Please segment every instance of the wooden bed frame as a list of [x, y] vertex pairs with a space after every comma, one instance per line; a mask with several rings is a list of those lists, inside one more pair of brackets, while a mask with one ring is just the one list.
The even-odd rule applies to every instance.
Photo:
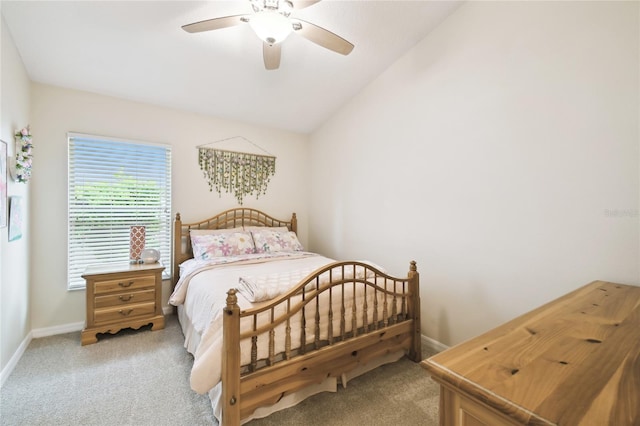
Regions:
[[[419, 277], [414, 260], [411, 264], [406, 278], [392, 277], [365, 263], [349, 261], [332, 263], [312, 273], [290, 291], [257, 308], [242, 311], [237, 303], [236, 289], [229, 290], [224, 311], [223, 326], [222, 393], [222, 425], [238, 425], [259, 407], [273, 405], [286, 395], [322, 381], [329, 377], [339, 377], [379, 356], [403, 350], [408, 358], [415, 362], [421, 361]], [[286, 226], [296, 233], [297, 223], [295, 212], [289, 221], [275, 219], [255, 209], [235, 208], [200, 222], [186, 224], [181, 222], [180, 213], [176, 215], [174, 227], [173, 282], [177, 282], [180, 263], [192, 257], [189, 233], [191, 229], [222, 229], [243, 226]], [[334, 312], [331, 307], [325, 307], [326, 312], [322, 311], [318, 301], [321, 294], [330, 298], [344, 289], [355, 288], [356, 283], [365, 284], [365, 291], [374, 292], [374, 306], [354, 306], [346, 313], [343, 298], [341, 312]], [[285, 351], [279, 354], [274, 351], [275, 328], [286, 322]], [[251, 338], [251, 363], [241, 366], [240, 341]], [[259, 338], [269, 340], [269, 357], [265, 360], [257, 360], [257, 343]], [[320, 315], [328, 315], [328, 325], [339, 321], [340, 327], [327, 327], [328, 339], [320, 340]], [[292, 336], [288, 321], [295, 315], [300, 315], [303, 326], [300, 335]], [[240, 322], [243, 317], [253, 317], [253, 330], [240, 334]], [[271, 324], [260, 327], [255, 326], [259, 314], [270, 315]], [[305, 306], [315, 306], [315, 315], [305, 313]], [[315, 336], [312, 344], [306, 344], [308, 332]], [[279, 308], [287, 313], [279, 317], [274, 314]], [[331, 277], [328, 281], [319, 279], [322, 274]], [[356, 327], [360, 320], [363, 326]], [[373, 314], [373, 322], [368, 319]]]

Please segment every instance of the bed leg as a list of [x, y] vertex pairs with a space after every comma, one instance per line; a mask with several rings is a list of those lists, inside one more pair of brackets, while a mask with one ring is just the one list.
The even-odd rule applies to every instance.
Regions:
[[240, 309], [237, 303], [236, 289], [230, 289], [227, 294], [227, 305], [224, 309], [223, 326], [223, 347], [222, 370], [222, 426], [235, 426], [240, 425], [240, 341], [239, 337], [240, 329]]
[[419, 362], [422, 358], [421, 347], [421, 337], [420, 302], [419, 275], [415, 261], [411, 261], [408, 275], [409, 281], [409, 290], [411, 297], [408, 309], [409, 317], [413, 319], [413, 334], [412, 345], [408, 355], [409, 358], [415, 362]]

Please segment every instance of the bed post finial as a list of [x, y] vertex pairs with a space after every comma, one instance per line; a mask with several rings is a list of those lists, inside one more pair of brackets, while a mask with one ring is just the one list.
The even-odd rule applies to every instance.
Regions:
[[291, 231], [292, 231], [297, 234], [297, 217], [295, 211], [292, 215], [291, 222]]
[[227, 305], [227, 309], [231, 309], [235, 306], [237, 305], [237, 298], [236, 293], [237, 295], [237, 290], [235, 289], [230, 289], [227, 293], [227, 297], [226, 301]]
[[181, 216], [179, 212], [175, 214], [177, 215], [176, 216], [175, 220], [177, 221], [181, 221]]
[[410, 263], [410, 271], [413, 272], [417, 272], [417, 264], [415, 260], [412, 260]]

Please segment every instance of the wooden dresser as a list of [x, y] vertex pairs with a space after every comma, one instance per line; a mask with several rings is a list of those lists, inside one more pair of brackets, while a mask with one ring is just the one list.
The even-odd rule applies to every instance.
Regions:
[[484, 334], [422, 361], [422, 365], [441, 386], [440, 407], [440, 425], [551, 425], [640, 426], [640, 287], [597, 281], [572, 292]]
[[132, 265], [128, 264], [92, 266], [88, 268], [82, 276], [86, 281], [86, 325], [81, 334], [81, 344], [85, 345], [97, 342], [97, 333], [115, 333], [124, 328], [132, 328], [137, 329], [145, 325], [153, 324], [152, 330], [164, 328], [164, 317], [161, 304], [162, 284], [162, 272], [164, 268], [161, 263]]

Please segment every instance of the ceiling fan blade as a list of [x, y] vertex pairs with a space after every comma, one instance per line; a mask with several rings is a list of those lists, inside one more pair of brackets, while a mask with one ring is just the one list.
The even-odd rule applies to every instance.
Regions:
[[308, 7], [321, 1], [322, 0], [292, 0], [291, 2], [293, 6], [294, 9], [300, 9]]
[[182, 26], [182, 29], [190, 33], [194, 33], [207, 31], [220, 29], [235, 26], [245, 22], [242, 18], [249, 16], [247, 15], [235, 15], [233, 16], [221, 17], [197, 22], [189, 24]]
[[348, 55], [353, 50], [354, 45], [341, 37], [323, 28], [302, 20], [297, 19], [295, 20], [300, 22], [300, 25], [294, 25], [295, 32], [316, 44], [343, 55]]
[[280, 65], [281, 53], [281, 44], [273, 44], [271, 45], [263, 41], [263, 57], [266, 70], [273, 70], [278, 69]]

